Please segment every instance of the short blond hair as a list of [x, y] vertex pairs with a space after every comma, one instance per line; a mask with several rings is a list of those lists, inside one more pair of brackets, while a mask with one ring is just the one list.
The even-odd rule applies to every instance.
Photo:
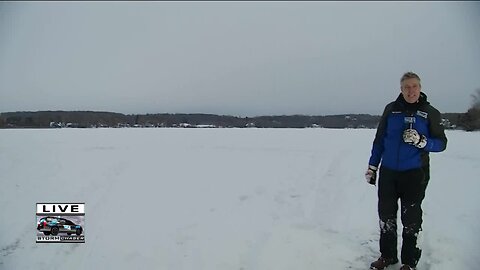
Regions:
[[406, 72], [401, 78], [400, 82], [403, 83], [403, 81], [407, 80], [408, 79], [414, 78], [418, 80], [420, 85], [421, 81], [420, 77], [415, 73], [413, 72]]

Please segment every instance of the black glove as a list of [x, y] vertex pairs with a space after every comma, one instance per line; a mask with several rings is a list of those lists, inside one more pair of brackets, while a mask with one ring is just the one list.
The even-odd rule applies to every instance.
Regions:
[[365, 179], [366, 177], [367, 183], [368, 183], [372, 185], [376, 185], [377, 174], [377, 170], [378, 168], [374, 166], [370, 165], [369, 165], [367, 170], [365, 174]]
[[420, 135], [415, 129], [406, 129], [403, 133], [403, 141], [408, 144], [412, 145], [418, 148], [423, 148], [425, 147], [427, 143], [427, 139], [424, 135]]

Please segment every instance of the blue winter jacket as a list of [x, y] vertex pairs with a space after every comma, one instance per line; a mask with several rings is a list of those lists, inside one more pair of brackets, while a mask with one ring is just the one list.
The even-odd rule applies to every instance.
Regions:
[[[380, 163], [384, 167], [388, 168], [392, 170], [403, 171], [422, 167], [429, 166], [429, 152], [440, 152], [446, 150], [447, 141], [441, 121], [441, 115], [439, 111], [430, 105], [425, 94], [421, 93], [418, 103], [410, 104], [406, 102], [401, 94], [399, 96], [396, 101], [392, 102], [386, 106], [380, 121], [373, 144], [369, 164], [378, 167]], [[412, 145], [405, 143], [402, 136], [403, 131], [408, 128], [412, 128], [417, 130], [420, 135], [424, 135], [427, 139], [427, 144], [422, 150]]]

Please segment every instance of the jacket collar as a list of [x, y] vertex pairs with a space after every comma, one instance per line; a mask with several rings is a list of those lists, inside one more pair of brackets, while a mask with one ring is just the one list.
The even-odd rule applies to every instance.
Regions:
[[406, 102], [401, 93], [400, 93], [395, 102], [395, 107], [397, 110], [406, 111], [404, 112], [414, 113], [419, 110], [419, 109], [425, 105], [430, 104], [427, 100], [427, 96], [425, 93], [421, 92], [419, 98], [419, 100], [415, 103], [410, 103]]

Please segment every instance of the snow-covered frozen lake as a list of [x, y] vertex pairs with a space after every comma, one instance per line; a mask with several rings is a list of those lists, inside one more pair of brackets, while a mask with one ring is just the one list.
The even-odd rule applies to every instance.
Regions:
[[[62, 269], [258, 270], [368, 269], [370, 262], [378, 257], [378, 229], [376, 188], [367, 184], [363, 176], [368, 160], [375, 130], [288, 129], [58, 129], [26, 130], [0, 130], [0, 269]], [[424, 250], [418, 269], [425, 270], [480, 269], [480, 177], [480, 132], [468, 133], [460, 131], [446, 131], [449, 142], [446, 152], [431, 154], [431, 179], [424, 202], [424, 231], [420, 242]], [[37, 202], [85, 202], [85, 244], [36, 244], [35, 206]]]

